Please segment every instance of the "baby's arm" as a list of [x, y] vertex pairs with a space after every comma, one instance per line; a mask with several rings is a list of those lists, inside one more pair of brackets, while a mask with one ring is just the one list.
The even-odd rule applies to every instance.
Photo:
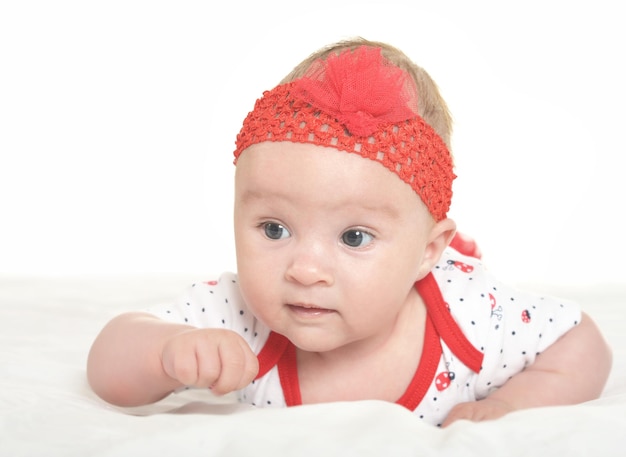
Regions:
[[599, 330], [590, 317], [583, 313], [580, 324], [568, 332], [538, 356], [533, 364], [509, 380], [501, 387], [483, 400], [459, 404], [454, 407], [442, 425], [446, 426], [459, 419], [465, 419], [477, 421], [499, 418], [509, 412], [520, 409], [553, 405], [576, 404], [599, 397], [607, 380], [612, 362], [611, 352]]
[[210, 388], [218, 395], [242, 388], [253, 380], [258, 371], [258, 360], [244, 339], [231, 330], [211, 329], [200, 329], [185, 325], [169, 323], [147, 313], [125, 313], [111, 320], [98, 335], [91, 348], [87, 364], [87, 376], [92, 389], [106, 401], [119, 406], [136, 406], [156, 402], [181, 386]]

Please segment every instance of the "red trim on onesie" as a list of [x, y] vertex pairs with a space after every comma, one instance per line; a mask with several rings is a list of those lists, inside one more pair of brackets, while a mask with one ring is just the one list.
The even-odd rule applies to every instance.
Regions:
[[407, 408], [412, 411], [416, 409], [426, 394], [435, 377], [437, 368], [442, 354], [442, 350], [438, 334], [430, 316], [427, 316], [422, 354], [419, 364], [411, 381], [405, 392], [396, 403]]
[[302, 400], [297, 368], [297, 353], [295, 345], [289, 343], [278, 363], [278, 369], [280, 381], [287, 406], [296, 406], [302, 404]]
[[452, 316], [450, 312], [447, 304], [444, 300], [438, 285], [432, 273], [429, 273], [426, 277], [416, 283], [416, 287], [427, 307], [429, 316], [431, 317], [439, 335], [454, 354], [468, 367], [476, 373], [480, 372], [482, 365], [484, 354], [475, 348], [465, 336]]
[[274, 332], [270, 332], [268, 339], [258, 355], [259, 371], [255, 379], [258, 379], [265, 375], [278, 363], [286, 349], [289, 345], [293, 346], [286, 337]]

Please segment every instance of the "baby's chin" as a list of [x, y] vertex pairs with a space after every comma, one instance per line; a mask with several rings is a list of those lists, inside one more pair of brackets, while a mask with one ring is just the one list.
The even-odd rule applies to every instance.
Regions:
[[298, 331], [296, 332], [289, 332], [285, 335], [298, 350], [309, 353], [329, 353], [343, 347], [345, 343], [337, 341], [336, 336], [334, 337], [325, 332]]

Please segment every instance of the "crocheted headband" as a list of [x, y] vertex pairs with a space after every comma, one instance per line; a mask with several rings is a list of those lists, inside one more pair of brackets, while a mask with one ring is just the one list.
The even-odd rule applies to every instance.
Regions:
[[389, 62], [382, 56], [380, 48], [364, 45], [354, 50], [347, 50], [314, 62], [303, 77], [265, 92], [248, 115], [236, 140], [235, 163], [243, 151], [251, 145], [267, 141], [285, 141], [325, 146], [352, 153], [379, 162], [411, 186], [425, 204], [436, 221], [444, 220], [451, 203], [452, 183], [454, 178], [452, 158], [443, 140], [417, 113], [417, 92], [414, 81], [407, 72]]

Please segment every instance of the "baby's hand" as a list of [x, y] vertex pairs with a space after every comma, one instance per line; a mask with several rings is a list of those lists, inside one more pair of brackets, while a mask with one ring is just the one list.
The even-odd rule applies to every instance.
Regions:
[[460, 403], [454, 406], [441, 426], [446, 427], [455, 421], [460, 420], [480, 421], [496, 419], [514, 410], [511, 406], [505, 402], [487, 397], [483, 400], [463, 403]]
[[162, 365], [166, 374], [186, 386], [204, 388], [210, 388], [216, 395], [222, 395], [244, 387], [254, 380], [258, 372], [259, 367], [257, 358], [245, 340], [239, 335], [229, 330], [213, 329], [193, 329], [177, 334], [166, 341], [162, 353]]

